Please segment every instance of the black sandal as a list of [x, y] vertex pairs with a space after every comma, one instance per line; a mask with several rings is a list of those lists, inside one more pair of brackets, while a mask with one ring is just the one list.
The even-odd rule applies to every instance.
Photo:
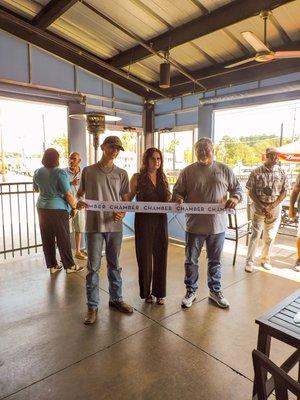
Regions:
[[153, 297], [150, 293], [150, 296], [149, 294], [145, 300], [145, 302], [151, 304], [149, 303], [153, 303]]

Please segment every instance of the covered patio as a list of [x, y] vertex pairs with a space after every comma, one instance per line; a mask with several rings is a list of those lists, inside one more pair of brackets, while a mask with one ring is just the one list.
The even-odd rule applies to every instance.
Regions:
[[[232, 267], [233, 244], [226, 242], [223, 258], [223, 290], [231, 305], [229, 310], [218, 309], [207, 297], [205, 251], [200, 257], [200, 285], [197, 300], [191, 309], [184, 310], [179, 306], [184, 293], [183, 274], [184, 250], [182, 246], [171, 244], [169, 252], [167, 300], [165, 306], [149, 305], [139, 299], [136, 264], [133, 240], [126, 240], [123, 244], [121, 259], [123, 268], [124, 296], [135, 309], [133, 316], [126, 316], [109, 309], [105, 261], [101, 271], [101, 308], [98, 321], [92, 328], [82, 324], [86, 308], [85, 301], [85, 272], [68, 276], [62, 272], [56, 276], [50, 277], [43, 264], [42, 254], [2, 264], [0, 272], [1, 336], [1, 398], [14, 399], [114, 399], [178, 399], [187, 398], [236, 400], [251, 399], [253, 376], [251, 352], [256, 347], [258, 330], [254, 320], [284, 298], [299, 288], [300, 274], [291, 270], [295, 257], [294, 238], [279, 235], [275, 244], [272, 257], [273, 271], [267, 272], [258, 267], [254, 273], [249, 274], [244, 271], [246, 246], [240, 245], [236, 267]], [[279, 364], [291, 354], [293, 348], [272, 339], [271, 358]]]
[[[215, 113], [221, 110], [300, 99], [300, 0], [54, 0], [1, 0], [0, 5], [0, 99], [14, 99], [64, 107], [66, 114], [66, 158], [71, 151], [81, 152], [83, 167], [95, 162], [91, 135], [87, 133], [85, 121], [68, 116], [93, 112], [102, 118], [104, 114], [122, 119], [103, 127], [102, 135], [127, 136], [127, 146], [120, 166], [132, 174], [139, 171], [142, 153], [149, 147], [155, 146], [163, 152], [169, 185], [174, 185], [181, 169], [195, 161], [193, 146], [200, 137], [208, 136], [215, 142]], [[233, 267], [234, 242], [226, 241], [223, 257], [223, 289], [231, 308], [224, 310], [216, 307], [208, 298], [205, 251], [201, 253], [198, 297], [191, 309], [181, 309], [181, 300], [184, 294], [184, 214], [169, 218], [169, 250], [166, 305], [147, 304], [139, 298], [137, 265], [134, 248], [133, 216], [128, 214], [124, 222], [124, 238], [121, 257], [124, 297], [135, 309], [133, 315], [123, 315], [109, 308], [105, 258], [101, 270], [101, 306], [97, 323], [89, 327], [82, 324], [86, 310], [85, 271], [67, 276], [63, 271], [51, 277], [45, 267], [35, 215], [35, 195], [31, 182], [0, 184], [0, 225], [2, 229], [0, 256], [16, 257], [0, 262], [0, 399], [21, 400], [157, 400], [161, 399], [242, 400], [252, 398], [253, 372], [251, 353], [257, 346], [258, 330], [254, 320], [299, 288], [300, 274], [292, 270], [296, 256], [295, 236], [277, 235], [272, 257], [273, 270], [267, 271], [257, 267], [251, 275], [244, 270], [246, 251], [245, 236], [239, 244], [236, 263]], [[271, 359], [279, 366], [294, 349], [272, 338]], [[1, 135], [1, 175], [5, 174], [4, 149]], [[300, 379], [295, 367], [291, 376]], [[290, 234], [290, 225], [282, 233]], [[11, 119], [21, 119], [17, 112]]]

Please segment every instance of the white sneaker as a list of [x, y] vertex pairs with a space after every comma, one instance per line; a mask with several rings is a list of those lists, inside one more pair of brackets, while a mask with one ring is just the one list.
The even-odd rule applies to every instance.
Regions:
[[245, 266], [245, 271], [251, 273], [252, 273], [254, 269], [254, 265], [253, 262], [247, 262]]
[[81, 266], [79, 266], [75, 264], [75, 265], [71, 267], [66, 269], [66, 272], [67, 274], [80, 272], [84, 270], [85, 269]]
[[230, 304], [227, 299], [226, 299], [221, 291], [217, 292], [210, 291], [209, 294], [209, 298], [215, 302], [216, 302], [219, 307], [223, 308], [227, 308], [231, 305]]
[[272, 269], [272, 265], [270, 263], [266, 262], [262, 262], [261, 265], [265, 270], [271, 270]]
[[63, 269], [62, 265], [56, 265], [55, 267], [51, 267], [49, 268], [50, 272], [50, 274], [54, 274], [62, 270]]
[[185, 308], [189, 308], [191, 307], [193, 302], [195, 301], [196, 297], [196, 292], [191, 291], [187, 291], [186, 294], [182, 300], [181, 306]]

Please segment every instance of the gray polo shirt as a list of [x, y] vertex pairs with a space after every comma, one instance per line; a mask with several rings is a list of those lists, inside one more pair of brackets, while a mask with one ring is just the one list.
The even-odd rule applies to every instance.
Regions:
[[[237, 197], [240, 201], [242, 198], [242, 189], [232, 170], [226, 165], [222, 163], [214, 161], [211, 165], [207, 166], [201, 164], [197, 162], [190, 165], [182, 170], [173, 190], [173, 200], [178, 195], [182, 197], [186, 203], [225, 203], [229, 194]], [[186, 214], [187, 226], [186, 228], [187, 232], [199, 234], [216, 234], [225, 232], [227, 225], [227, 214]]]
[[[79, 190], [85, 192], [85, 198], [90, 200], [109, 201], [122, 201], [122, 196], [129, 192], [129, 179], [126, 171], [114, 165], [112, 169], [105, 169], [100, 167], [99, 163], [83, 168]], [[122, 231], [122, 221], [114, 222], [113, 219], [113, 212], [91, 211], [87, 210], [86, 221], [86, 232], [117, 232]]]

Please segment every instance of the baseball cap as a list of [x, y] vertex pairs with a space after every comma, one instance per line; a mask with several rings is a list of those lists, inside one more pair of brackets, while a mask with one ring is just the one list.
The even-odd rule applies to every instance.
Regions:
[[276, 149], [278, 148], [272, 147], [270, 147], [266, 149], [266, 155], [272, 153], [277, 153], [278, 155], [279, 151]]
[[125, 151], [123, 147], [122, 143], [119, 137], [117, 136], [109, 136], [105, 138], [102, 144], [110, 144], [120, 148], [123, 151]]

